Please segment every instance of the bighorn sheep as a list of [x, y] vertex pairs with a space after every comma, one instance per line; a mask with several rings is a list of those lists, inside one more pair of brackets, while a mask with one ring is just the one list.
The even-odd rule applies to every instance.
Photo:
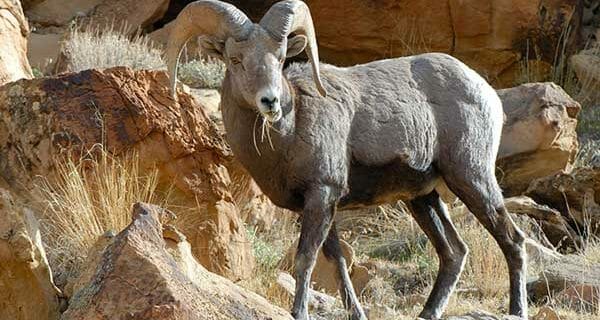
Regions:
[[[441, 316], [463, 268], [468, 249], [456, 230], [435, 188], [443, 180], [496, 239], [506, 258], [510, 276], [510, 313], [524, 318], [527, 314], [525, 287], [525, 236], [514, 223], [504, 206], [502, 194], [494, 174], [503, 120], [501, 101], [493, 89], [475, 72], [457, 60], [445, 54], [428, 54], [380, 61], [344, 68], [319, 63], [316, 38], [309, 8], [300, 0], [287, 0], [274, 4], [258, 24], [254, 24], [235, 6], [214, 0], [195, 1], [185, 7], [175, 20], [167, 48], [168, 69], [175, 98], [177, 62], [183, 46], [190, 38], [200, 36], [201, 48], [225, 61], [227, 72], [221, 89], [223, 118], [228, 140], [235, 155], [270, 199], [278, 206], [301, 212], [301, 232], [295, 265], [296, 290], [292, 313], [296, 319], [308, 319], [307, 298], [310, 278], [318, 251], [322, 246], [326, 256], [336, 261], [343, 283], [339, 293], [354, 319], [366, 319], [350, 281], [333, 220], [336, 209], [350, 209], [402, 200], [408, 203], [414, 218], [427, 235], [436, 250], [440, 261], [437, 279], [420, 316], [426, 319], [437, 319]], [[306, 50], [309, 63], [291, 65], [284, 70], [284, 60]], [[272, 129], [271, 137], [263, 142], [255, 137], [261, 135], [257, 121], [262, 117]]]

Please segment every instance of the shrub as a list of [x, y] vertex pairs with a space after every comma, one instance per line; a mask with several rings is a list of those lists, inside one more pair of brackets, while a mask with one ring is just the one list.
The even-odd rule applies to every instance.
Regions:
[[76, 72], [92, 68], [101, 69], [119, 66], [126, 66], [136, 69], [159, 69], [164, 68], [164, 63], [162, 57], [162, 50], [153, 44], [148, 37], [138, 34], [131, 36], [125, 34], [125, 28], [117, 29], [113, 26], [104, 29], [100, 29], [96, 27], [91, 27], [82, 29], [76, 27], [72, 28], [68, 39], [63, 45], [63, 51], [68, 58], [67, 67], [68, 71]]
[[194, 88], [208, 88], [213, 89], [220, 88], [224, 78], [226, 67], [220, 60], [210, 59], [194, 60], [179, 67], [178, 76], [180, 80], [187, 85]]

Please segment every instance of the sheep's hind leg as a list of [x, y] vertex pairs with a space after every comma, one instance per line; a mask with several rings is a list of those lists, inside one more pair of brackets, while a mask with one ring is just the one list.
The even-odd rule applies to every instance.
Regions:
[[524, 246], [526, 236], [516, 225], [504, 206], [503, 196], [493, 174], [480, 173], [475, 169], [468, 173], [468, 178], [463, 177], [464, 174], [457, 174], [445, 179], [449, 187], [464, 203], [496, 240], [506, 259], [510, 280], [510, 313], [523, 319], [527, 319], [526, 270], [526, 252]]
[[295, 272], [296, 286], [292, 314], [296, 320], [308, 320], [308, 301], [311, 275], [315, 264], [318, 252], [326, 238], [329, 232], [331, 226], [337, 200], [336, 191], [332, 188], [326, 186], [322, 186], [306, 193], [304, 208], [302, 215], [301, 231], [299, 243], [295, 259]]
[[323, 246], [323, 253], [327, 258], [336, 262], [338, 268], [338, 272], [342, 281], [339, 289], [342, 300], [346, 309], [350, 312], [352, 320], [367, 320], [366, 316], [356, 294], [348, 272], [348, 268], [340, 246], [340, 243], [334, 223], [329, 232], [329, 234]]
[[435, 283], [426, 303], [419, 317], [427, 320], [440, 318], [458, 281], [464, 265], [468, 250], [466, 245], [457, 232], [450, 218], [444, 203], [441, 200], [437, 192], [434, 190], [430, 194], [413, 199], [409, 204], [413, 216], [418, 224], [428, 237], [435, 249], [439, 259], [439, 268], [437, 277]]

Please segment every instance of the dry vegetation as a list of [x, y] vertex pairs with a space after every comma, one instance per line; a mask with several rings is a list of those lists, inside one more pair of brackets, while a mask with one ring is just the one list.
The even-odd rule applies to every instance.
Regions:
[[125, 27], [119, 28], [112, 26], [104, 29], [92, 28], [82, 29], [78, 27], [74, 27], [69, 34], [68, 39], [63, 46], [63, 50], [68, 57], [69, 62], [67, 67], [69, 71], [77, 72], [88, 69], [103, 69], [118, 66], [128, 66], [134, 69], [159, 69], [164, 67], [164, 63], [162, 57], [162, 50], [154, 45], [146, 36], [138, 34], [132, 36], [128, 36], [124, 33]]
[[98, 146], [95, 151], [80, 158], [66, 157], [64, 161], [57, 164], [55, 178], [41, 178], [36, 189], [37, 200], [42, 209], [42, 230], [50, 264], [55, 268], [54, 273], [65, 277], [76, 276], [87, 257], [88, 251], [100, 236], [110, 230], [119, 232], [131, 222], [131, 208], [133, 203], [140, 201], [166, 205], [166, 197], [157, 193], [157, 171], [144, 172], [140, 169], [138, 157], [134, 154], [118, 158], [114, 158]]
[[[119, 28], [112, 26], [105, 29], [73, 27], [63, 46], [63, 50], [68, 57], [67, 70], [75, 72], [90, 69], [102, 69], [120, 66], [127, 66], [134, 69], [144, 69], [148, 70], [167, 69], [163, 57], [163, 50], [155, 44], [145, 35], [136, 33], [128, 37], [124, 31], [130, 29], [125, 26]], [[225, 74], [225, 66], [220, 60], [208, 58], [192, 60], [180, 65], [178, 78], [184, 83], [193, 88], [208, 88], [215, 89], [220, 87]]]

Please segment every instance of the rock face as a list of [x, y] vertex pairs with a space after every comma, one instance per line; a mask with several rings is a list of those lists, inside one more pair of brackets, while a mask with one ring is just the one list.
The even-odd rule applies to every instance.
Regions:
[[242, 320], [265, 319], [291, 319], [290, 315], [284, 310], [269, 304], [264, 298], [238, 287], [230, 281], [209, 272], [196, 262], [190, 251], [190, 245], [182, 234], [173, 227], [164, 223], [168, 220], [169, 212], [156, 206], [139, 203], [134, 206], [133, 222], [109, 243], [100, 255], [99, 263], [88, 266], [92, 272], [83, 272], [92, 276], [77, 287], [68, 309], [62, 316], [63, 320], [80, 319], [166, 319], [238, 319]]
[[497, 91], [503, 103], [506, 120], [503, 130], [497, 165], [501, 168], [497, 171], [498, 179], [507, 197], [522, 194], [527, 188], [532, 180], [555, 174], [564, 170], [569, 170], [577, 152], [578, 146], [576, 128], [577, 122], [576, 118], [580, 108], [579, 104], [571, 98], [558, 86], [552, 83], [531, 83], [512, 88]]
[[0, 319], [59, 319], [59, 305], [58, 300], [59, 290], [54, 286], [52, 276], [41, 240], [38, 224], [33, 215], [29, 210], [15, 204], [8, 191], [0, 188], [0, 271]]
[[192, 251], [199, 261], [210, 270], [233, 279], [248, 278], [251, 274], [254, 262], [244, 229], [230, 191], [230, 178], [226, 165], [232, 157], [227, 145], [200, 106], [187, 94], [180, 94], [177, 104], [171, 99], [167, 87], [167, 76], [162, 72], [136, 71], [126, 68], [116, 68], [103, 71], [90, 70], [58, 77], [19, 81], [0, 88], [0, 174], [11, 188], [22, 188], [31, 184], [34, 175], [51, 176], [56, 158], [65, 150], [87, 150], [95, 144], [102, 143], [112, 154], [119, 155], [134, 151], [138, 154], [142, 168], [158, 168], [163, 187], [173, 191], [174, 205], [192, 209], [180, 211], [177, 223], [192, 245]]
[[[520, 68], [517, 62], [526, 56], [527, 50], [531, 51], [528, 56], [535, 57], [534, 50], [546, 65], [551, 64], [562, 33], [570, 22], [573, 34], [577, 33], [581, 13], [577, 0], [496, 0], [490, 1], [468, 0], [452, 0], [448, 1], [420, 0], [398, 1], [394, 0], [364, 1], [336, 0], [330, 1], [306, 0], [312, 14], [318, 39], [320, 56], [323, 61], [343, 65], [351, 65], [379, 59], [407, 55], [429, 51], [445, 52], [454, 55], [500, 86], [511, 85]], [[228, 0], [249, 14], [256, 22], [276, 0]]]
[[109, 25], [113, 24], [119, 28], [124, 22], [129, 29], [133, 31], [138, 28], [143, 29], [155, 22], [163, 16], [167, 9], [169, 1], [165, 0], [136, 1], [134, 0], [77, 0], [73, 1], [51, 0], [47, 0], [42, 2], [34, 4], [27, 9], [27, 15], [32, 23], [42, 27], [47, 27], [51, 26], [58, 27], [67, 26], [69, 22], [75, 18], [83, 19], [96, 25]]
[[535, 180], [531, 184], [526, 193], [538, 202], [542, 203], [557, 209], [570, 222], [579, 226], [581, 230], [587, 230], [600, 235], [600, 168], [578, 168], [569, 173], [561, 173], [551, 176]]
[[64, 34], [56, 33], [50, 33], [44, 34], [33, 32], [29, 34], [28, 43], [28, 53], [27, 51], [29, 62], [32, 67], [36, 68], [44, 73], [49, 73], [53, 71], [54, 64], [58, 59]]
[[27, 37], [29, 33], [29, 27], [27, 22], [24, 17], [20, 2], [17, 0], [0, 0], [0, 86], [9, 82], [24, 78], [32, 78], [32, 72], [27, 57]]

